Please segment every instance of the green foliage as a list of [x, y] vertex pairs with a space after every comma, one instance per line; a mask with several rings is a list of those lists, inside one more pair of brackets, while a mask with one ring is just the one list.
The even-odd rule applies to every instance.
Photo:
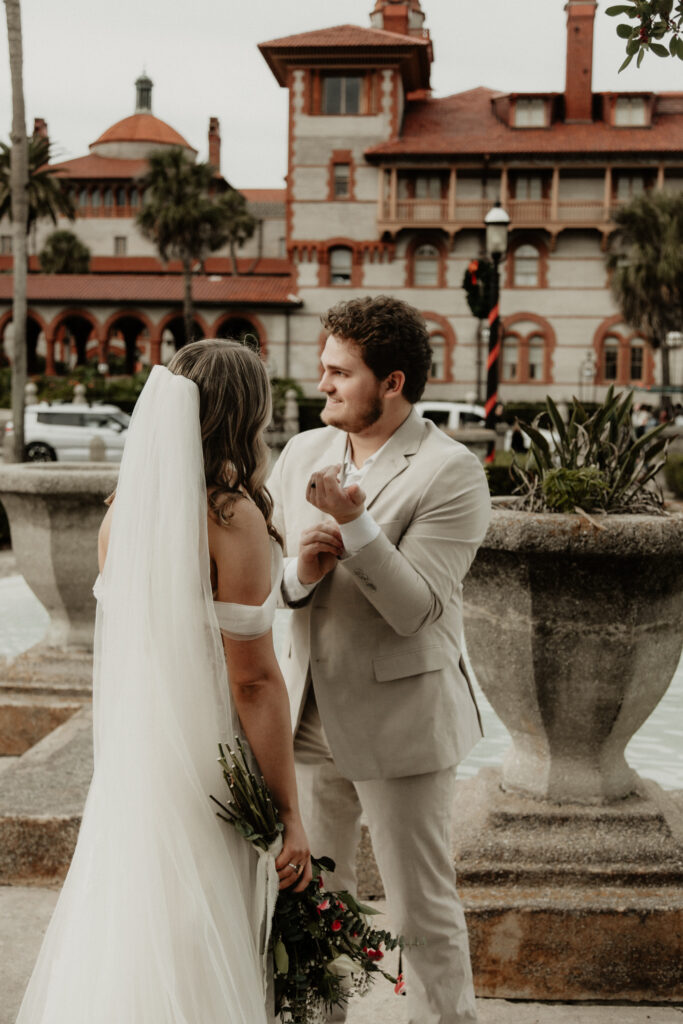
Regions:
[[[350, 996], [346, 982], [350, 980], [353, 990], [364, 995], [377, 973], [393, 983], [397, 981], [378, 966], [384, 954], [381, 948], [392, 949], [403, 945], [403, 940], [384, 930], [373, 928], [366, 919], [378, 912], [359, 902], [350, 893], [325, 891], [323, 873], [334, 871], [335, 863], [326, 857], [311, 858], [313, 879], [301, 894], [286, 889], [279, 893], [272, 922], [272, 946], [274, 967], [275, 1014], [285, 1024], [316, 1024], [335, 1006], [344, 1005]], [[227, 804], [210, 797], [219, 808], [218, 816], [232, 825], [243, 838], [262, 851], [276, 850], [283, 827], [266, 783], [249, 769], [242, 745], [238, 739], [236, 752], [219, 744], [219, 761], [229, 793]]]
[[235, 189], [230, 189], [218, 198], [217, 203], [223, 215], [226, 235], [230, 250], [234, 274], [238, 273], [236, 250], [252, 237], [256, 228], [257, 220], [250, 214], [245, 197]]
[[303, 398], [303, 389], [294, 378], [286, 378], [274, 377], [270, 380], [273, 406], [273, 422], [276, 428], [280, 430], [284, 415], [287, 391], [294, 390], [297, 395], [297, 403]]
[[74, 368], [63, 376], [43, 376], [32, 378], [38, 387], [38, 400], [50, 402], [67, 402], [72, 400], [75, 384], [82, 383], [86, 389], [86, 401], [100, 403], [115, 404], [130, 413], [151, 371], [147, 368], [134, 375], [118, 377], [104, 377], [91, 365]]
[[155, 243], [162, 260], [179, 259], [185, 265], [197, 261], [202, 265], [207, 254], [223, 246], [227, 240], [226, 215], [220, 203], [209, 195], [209, 189], [214, 181], [215, 171], [209, 163], [194, 163], [180, 147], [149, 153], [149, 169], [139, 182], [144, 194], [143, 206], [137, 217], [137, 223], [144, 235]]
[[[29, 177], [28, 196], [28, 212], [27, 233], [38, 219], [49, 218], [55, 225], [60, 214], [72, 220], [75, 216], [75, 210], [71, 196], [65, 190], [60, 180], [50, 168], [51, 144], [44, 136], [33, 136], [28, 142]], [[11, 198], [10, 173], [11, 147], [0, 142], [0, 219], [6, 216], [11, 219]]]
[[89, 249], [74, 233], [67, 230], [59, 230], [50, 234], [46, 240], [43, 248], [39, 254], [39, 262], [43, 272], [53, 274], [85, 274], [89, 272], [90, 258], [91, 254]]
[[633, 392], [615, 396], [611, 386], [604, 401], [591, 416], [577, 399], [573, 398], [569, 422], [565, 425], [551, 397], [546, 399], [546, 410], [556, 441], [554, 451], [538, 429], [540, 417], [531, 425], [519, 423], [531, 442], [526, 467], [514, 462], [512, 469], [518, 480], [518, 507], [532, 511], [551, 512], [663, 513], [663, 498], [653, 479], [664, 464], [667, 440], [659, 436], [665, 425], [660, 425], [637, 440], [633, 439], [631, 424]]
[[631, 63], [633, 57], [637, 55], [637, 64], [639, 68], [647, 51], [663, 58], [671, 57], [683, 60], [683, 0], [630, 0], [630, 2], [613, 5], [607, 8], [606, 15], [614, 17], [626, 16], [630, 22], [622, 22], [617, 25], [616, 31], [618, 36], [626, 41], [626, 57], [619, 69], [620, 72]]
[[678, 499], [683, 499], [683, 454], [677, 453], [669, 453], [664, 468], [665, 479], [667, 487]]
[[669, 332], [680, 330], [683, 320], [683, 193], [652, 192], [644, 194], [618, 209], [613, 216], [617, 229], [611, 239], [608, 257], [612, 292], [626, 323], [643, 334], [654, 347], [659, 347]]
[[304, 397], [299, 400], [299, 421], [300, 431], [302, 431], [319, 428], [323, 425], [320, 416], [325, 404], [325, 399], [314, 397]]
[[513, 494], [518, 482], [512, 471], [512, 464], [515, 459], [513, 452], [496, 452], [494, 462], [485, 464], [485, 471], [491, 495], [499, 496]]
[[11, 366], [0, 367], [0, 407], [5, 408], [11, 407]]

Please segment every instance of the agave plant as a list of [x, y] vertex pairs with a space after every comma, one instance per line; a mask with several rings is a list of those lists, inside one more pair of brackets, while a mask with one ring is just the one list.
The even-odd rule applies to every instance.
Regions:
[[[536, 417], [532, 425], [521, 423], [521, 427], [530, 439], [530, 449], [524, 465], [514, 462], [511, 470], [519, 482], [516, 492], [518, 508], [538, 512], [574, 512], [637, 513], [664, 514], [662, 492], [653, 479], [665, 463], [667, 442], [661, 435], [663, 423], [634, 441], [631, 425], [633, 392], [615, 395], [611, 386], [603, 403], [591, 416], [577, 399], [573, 398], [570, 419], [566, 425], [550, 396], [546, 400], [546, 410]], [[540, 421], [548, 418], [556, 441], [553, 449], [538, 428]]]

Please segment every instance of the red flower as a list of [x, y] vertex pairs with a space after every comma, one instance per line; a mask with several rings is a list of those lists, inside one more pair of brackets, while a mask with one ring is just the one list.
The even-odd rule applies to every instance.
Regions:
[[324, 884], [323, 879], [321, 874], [318, 878], [318, 885], [319, 889], [323, 889], [324, 888]]
[[336, 905], [340, 910], [345, 911], [347, 908], [345, 904], [341, 901], [337, 899], [336, 904]]
[[330, 907], [330, 902], [328, 898], [326, 898], [317, 904], [317, 909], [319, 913], [328, 910]]
[[394, 993], [397, 995], [404, 995], [406, 991], [406, 984], [402, 973], [398, 975], [396, 983], [394, 987]]
[[368, 958], [376, 962], [383, 958], [384, 954], [381, 950], [364, 947], [362, 947]]
[[332, 922], [331, 929], [334, 933], [340, 931], [342, 927], [342, 920], [337, 919]]

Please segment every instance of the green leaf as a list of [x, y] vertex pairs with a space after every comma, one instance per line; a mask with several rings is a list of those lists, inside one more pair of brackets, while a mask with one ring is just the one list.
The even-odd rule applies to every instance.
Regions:
[[288, 974], [289, 968], [289, 957], [285, 946], [282, 940], [280, 939], [274, 944], [274, 961], [276, 970], [281, 974], [284, 975]]
[[605, 14], [609, 16], [617, 16], [621, 14], [625, 14], [630, 17], [635, 17], [637, 12], [635, 7], [631, 5], [615, 5], [606, 9]]
[[641, 49], [639, 53], [638, 52], [637, 65], [637, 69], [642, 64], [645, 54], [645, 49]]
[[650, 45], [650, 49], [659, 57], [669, 57], [669, 52], [664, 44], [652, 42]]
[[623, 71], [631, 62], [633, 58], [633, 57], [632, 53], [631, 55], [627, 56], [619, 68], [619, 72]]
[[634, 31], [637, 31], [637, 28], [626, 23], [622, 23], [617, 26], [616, 31], [618, 36], [625, 39], [629, 39], [632, 35]]
[[639, 49], [642, 54], [645, 50], [641, 49], [641, 44], [637, 36], [630, 39], [627, 43], [626, 48], [626, 52], [631, 55], [635, 55]]

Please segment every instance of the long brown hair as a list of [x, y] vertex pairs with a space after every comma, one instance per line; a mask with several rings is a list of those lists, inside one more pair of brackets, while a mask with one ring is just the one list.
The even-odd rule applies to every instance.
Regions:
[[232, 516], [233, 504], [239, 494], [246, 494], [253, 500], [265, 518], [269, 534], [281, 543], [281, 539], [272, 522], [273, 501], [265, 485], [269, 462], [269, 451], [263, 437], [263, 431], [270, 421], [272, 406], [270, 382], [264, 364], [254, 351], [236, 340], [209, 339], [190, 343], [181, 348], [168, 363], [168, 370], [191, 380], [198, 386], [200, 397], [200, 422], [206, 484], [209, 495], [209, 508], [221, 524], [228, 525]]

